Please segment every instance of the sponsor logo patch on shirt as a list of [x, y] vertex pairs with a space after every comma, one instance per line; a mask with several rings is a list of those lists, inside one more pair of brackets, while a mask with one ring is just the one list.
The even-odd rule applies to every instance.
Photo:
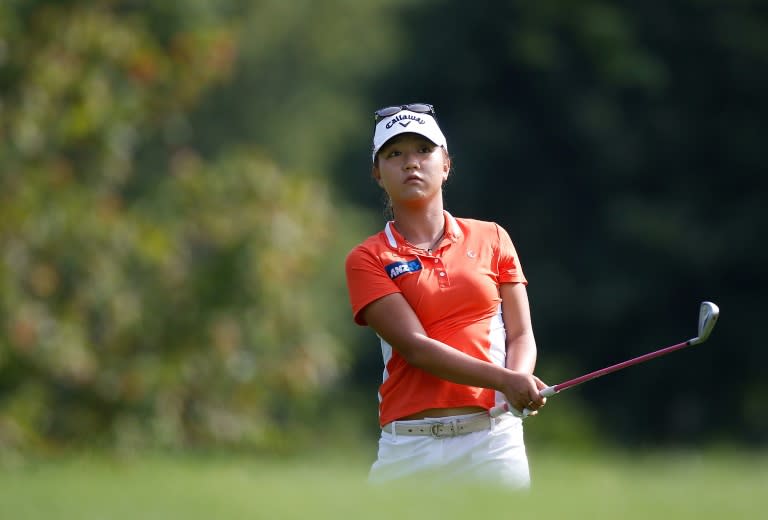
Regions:
[[418, 258], [407, 262], [405, 261], [395, 262], [385, 266], [385, 269], [390, 278], [393, 280], [402, 275], [405, 274], [416, 272], [422, 269], [422, 265]]

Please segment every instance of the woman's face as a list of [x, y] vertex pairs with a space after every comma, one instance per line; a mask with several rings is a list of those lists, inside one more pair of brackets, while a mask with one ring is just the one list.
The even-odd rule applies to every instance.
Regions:
[[444, 150], [419, 134], [405, 133], [397, 136], [386, 143], [378, 152], [376, 164], [373, 169], [373, 175], [379, 184], [387, 193], [392, 201], [393, 205], [417, 203], [429, 199], [441, 193], [442, 184], [447, 179], [450, 168], [450, 160]]

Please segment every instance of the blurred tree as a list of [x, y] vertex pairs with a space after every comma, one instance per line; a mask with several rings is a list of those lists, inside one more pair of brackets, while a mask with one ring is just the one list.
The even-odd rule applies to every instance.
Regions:
[[311, 175], [290, 174], [251, 145], [250, 136], [233, 137], [201, 152], [193, 142], [192, 114], [214, 87], [233, 79], [243, 36], [237, 2], [166, 4], [143, 2], [36, 2], [4, 2], [0, 7], [0, 341], [0, 451], [61, 443], [175, 446], [198, 443], [269, 443], [273, 432], [295, 423], [318, 406], [317, 391], [335, 380], [344, 357], [330, 319], [340, 308], [324, 305], [330, 292], [341, 290], [340, 273], [327, 268], [342, 263], [344, 230], [353, 229], [353, 215], [335, 206], [317, 170]]
[[[454, 174], [446, 189], [447, 206], [454, 214], [496, 220], [509, 228], [531, 283], [529, 290], [540, 348], [539, 372], [552, 383], [693, 336], [698, 302], [709, 298], [720, 304], [724, 313], [710, 345], [598, 381], [572, 391], [602, 412], [601, 427], [623, 443], [651, 439], [683, 443], [732, 437], [747, 440], [768, 440], [766, 414], [753, 411], [768, 396], [762, 373], [768, 359], [764, 349], [756, 348], [753, 324], [760, 319], [762, 294], [768, 287], [764, 266], [768, 262], [766, 198], [768, 194], [767, 162], [760, 143], [768, 120], [768, 15], [762, 2], [648, 2], [568, 1], [511, 2], [432, 0], [409, 4], [400, 11], [398, 46], [411, 50], [390, 66], [384, 65], [369, 86], [375, 106], [415, 101], [434, 102], [454, 159]], [[359, 168], [332, 169], [354, 198], [376, 208], [380, 192], [349, 172], [368, 168], [368, 132], [357, 139], [357, 153], [342, 153], [338, 163]], [[712, 420], [716, 410], [727, 410], [728, 421]], [[375, 377], [371, 366], [364, 377]]]

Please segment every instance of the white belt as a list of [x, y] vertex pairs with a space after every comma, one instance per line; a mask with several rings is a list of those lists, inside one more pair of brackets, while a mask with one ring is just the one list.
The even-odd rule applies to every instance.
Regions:
[[437, 422], [440, 420], [426, 420], [422, 423], [414, 421], [406, 421], [402, 422], [394, 421], [381, 427], [383, 431], [389, 433], [393, 433], [393, 424], [395, 435], [430, 436], [437, 438], [452, 437], [490, 429], [492, 422], [498, 420], [490, 418], [486, 413], [480, 416], [463, 419], [450, 419]]

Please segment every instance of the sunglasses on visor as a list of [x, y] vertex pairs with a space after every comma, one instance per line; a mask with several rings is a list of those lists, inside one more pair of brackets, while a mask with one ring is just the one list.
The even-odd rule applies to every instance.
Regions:
[[375, 123], [379, 122], [383, 119], [394, 115], [404, 110], [406, 110], [417, 113], [421, 113], [431, 115], [432, 117], [436, 117], [435, 111], [432, 105], [424, 103], [413, 103], [399, 106], [390, 106], [379, 109], [374, 112]]

